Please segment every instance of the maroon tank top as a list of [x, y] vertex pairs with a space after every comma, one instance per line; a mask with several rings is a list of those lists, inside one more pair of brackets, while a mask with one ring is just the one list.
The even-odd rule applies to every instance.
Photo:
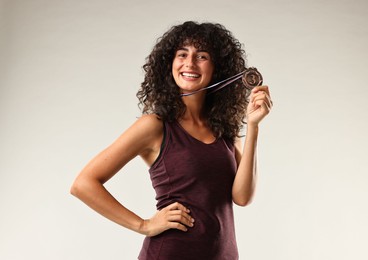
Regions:
[[159, 157], [149, 169], [151, 180], [156, 193], [157, 209], [161, 209], [174, 202], [178, 202], [190, 209], [191, 215], [195, 220], [194, 227], [189, 227], [187, 232], [174, 229], [168, 230], [156, 236], [145, 238], [138, 259], [143, 260], [232, 260], [238, 259], [238, 253], [235, 235], [231, 191], [237, 167], [233, 143], [222, 138], [218, 138], [212, 144], [206, 144], [194, 138], [177, 122], [164, 123], [164, 139]]

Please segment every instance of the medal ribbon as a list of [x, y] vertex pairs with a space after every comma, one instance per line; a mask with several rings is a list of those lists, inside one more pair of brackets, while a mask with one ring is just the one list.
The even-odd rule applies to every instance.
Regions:
[[221, 89], [237, 80], [241, 78], [244, 86], [250, 89], [263, 83], [263, 79], [261, 74], [259, 73], [257, 69], [252, 67], [245, 70], [237, 74], [226, 79], [216, 83], [204, 88], [188, 93], [182, 93], [181, 96], [189, 96], [205, 90], [212, 89], [206, 94], [211, 94]]

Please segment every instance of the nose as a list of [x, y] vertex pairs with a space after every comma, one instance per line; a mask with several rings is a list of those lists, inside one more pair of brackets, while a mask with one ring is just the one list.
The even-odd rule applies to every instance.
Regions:
[[189, 68], [194, 67], [195, 65], [195, 57], [191, 56], [188, 56], [186, 60], [185, 61], [185, 66]]

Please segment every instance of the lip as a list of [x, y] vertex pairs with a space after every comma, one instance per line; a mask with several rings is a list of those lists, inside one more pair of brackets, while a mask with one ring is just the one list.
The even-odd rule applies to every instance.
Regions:
[[[195, 71], [182, 71], [178, 74], [180, 74], [180, 76], [187, 80], [195, 80], [199, 79], [202, 75], [199, 73]], [[188, 74], [197, 75], [197, 77], [193, 77], [184, 75], [184, 74]]]

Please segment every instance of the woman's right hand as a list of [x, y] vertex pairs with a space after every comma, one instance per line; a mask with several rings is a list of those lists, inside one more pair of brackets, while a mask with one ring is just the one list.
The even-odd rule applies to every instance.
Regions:
[[188, 230], [187, 227], [194, 227], [194, 220], [189, 214], [190, 210], [185, 207], [181, 204], [177, 202], [175, 202], [160, 210], [151, 218], [143, 221], [142, 226], [142, 233], [148, 236], [155, 236], [169, 229], [177, 229], [185, 232]]

